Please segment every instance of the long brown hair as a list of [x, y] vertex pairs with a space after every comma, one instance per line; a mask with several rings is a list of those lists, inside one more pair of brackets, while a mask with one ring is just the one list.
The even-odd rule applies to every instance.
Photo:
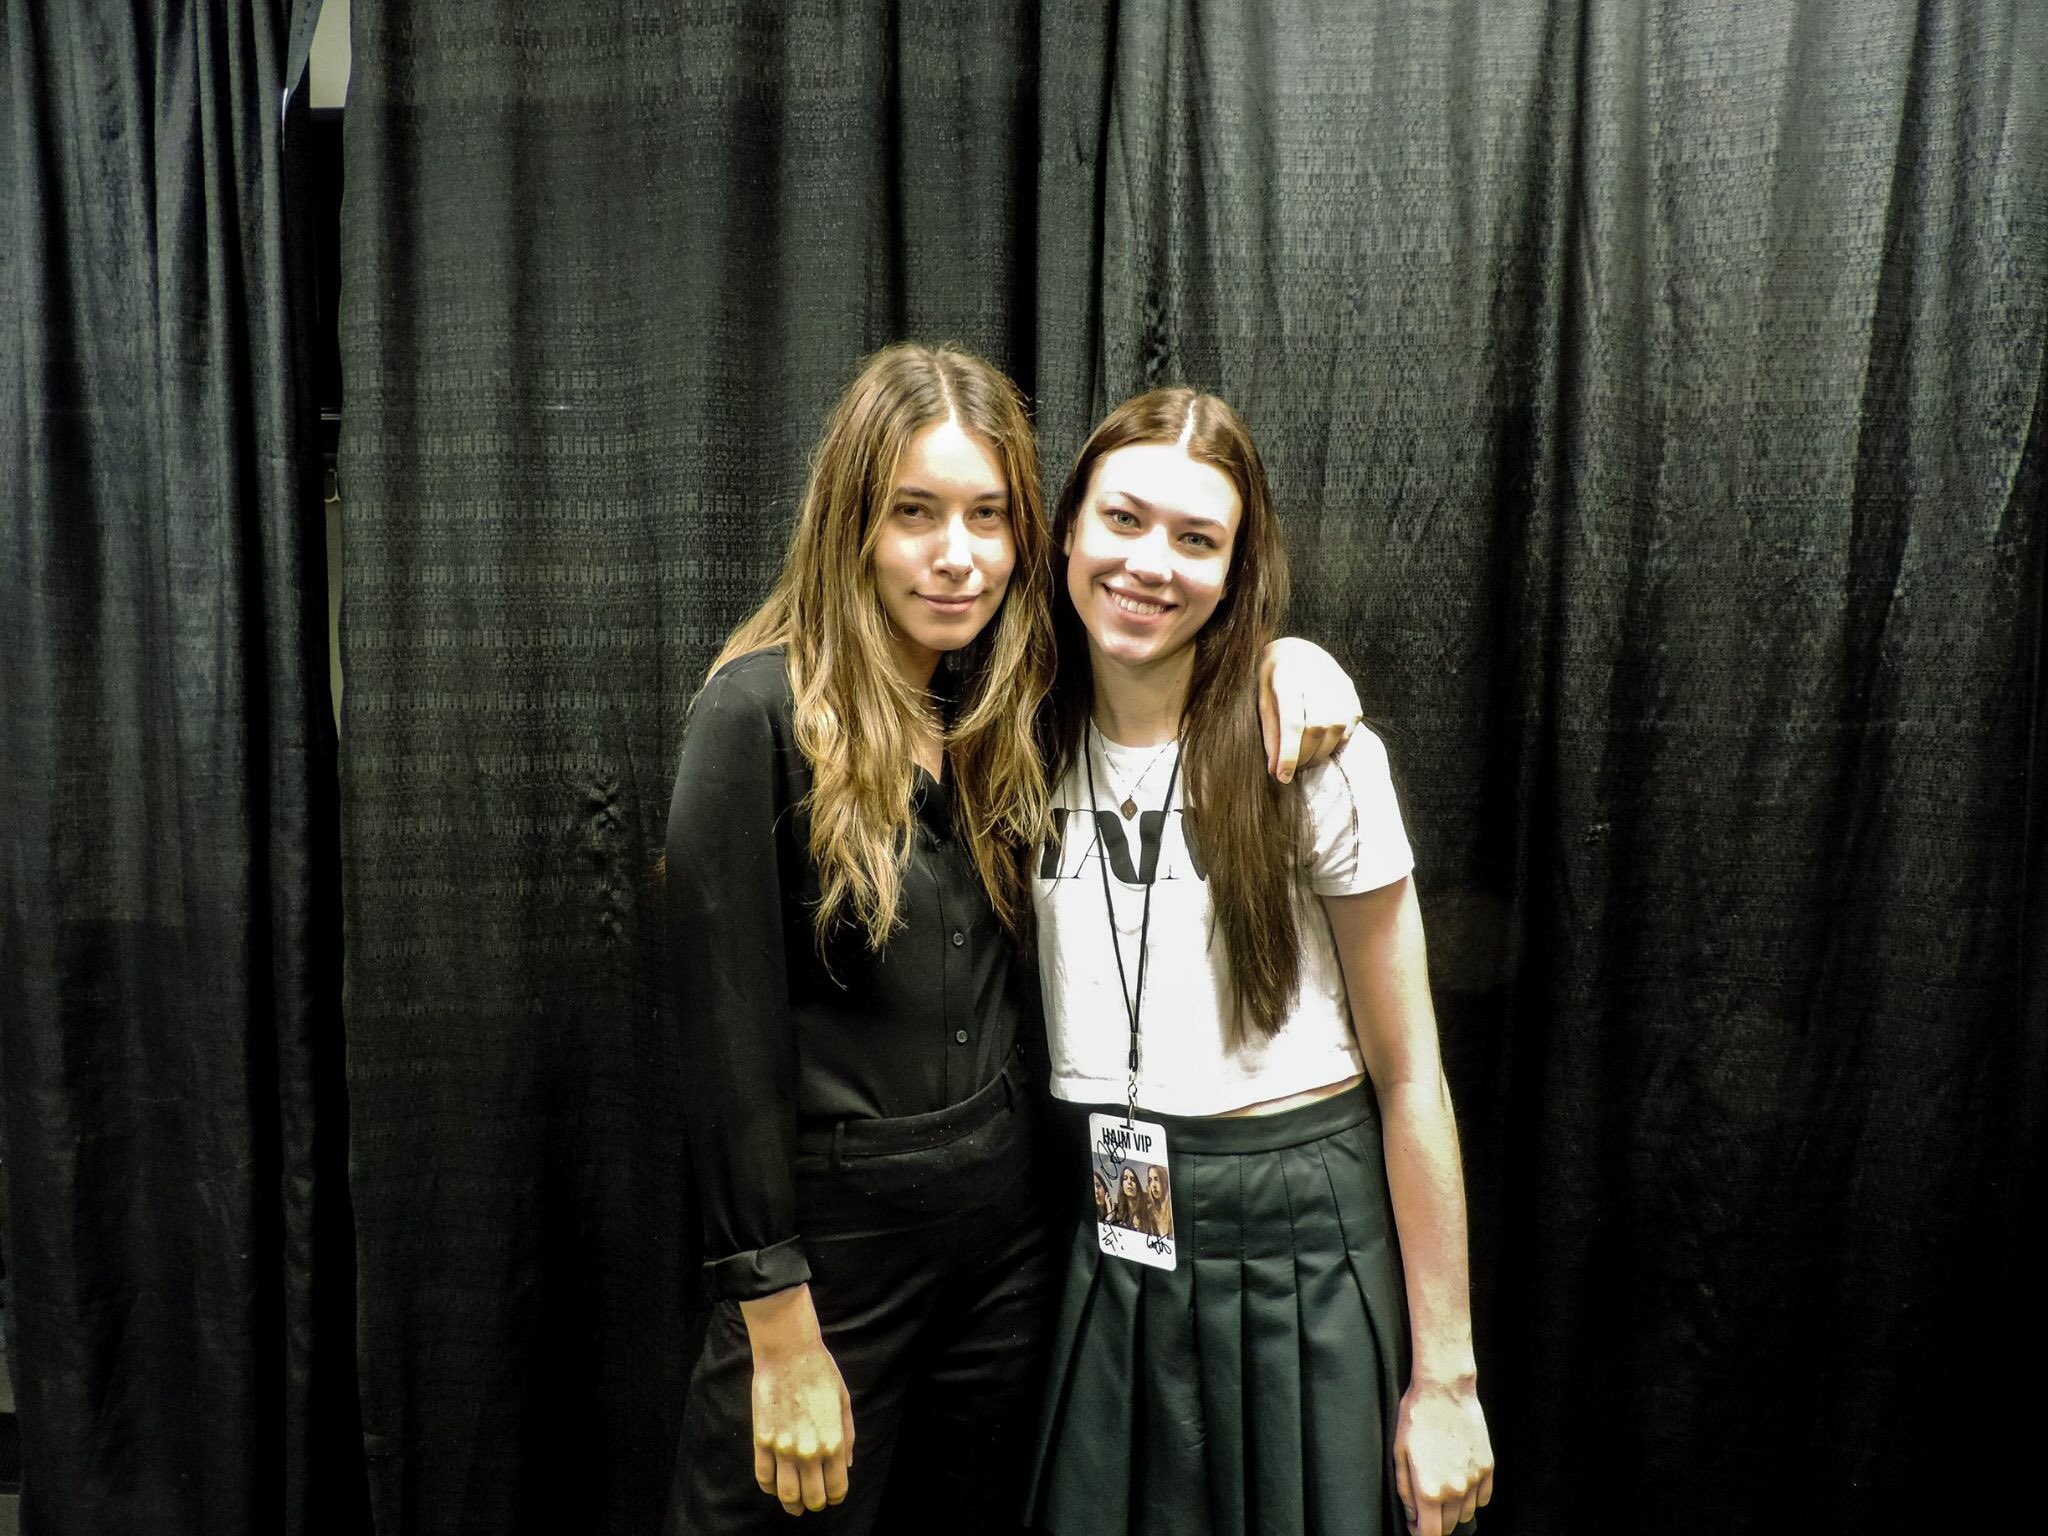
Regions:
[[1264, 1040], [1281, 1026], [1299, 990], [1300, 954], [1296, 905], [1302, 853], [1300, 796], [1268, 775], [1255, 698], [1260, 658], [1284, 622], [1290, 582], [1284, 539], [1258, 450], [1243, 422], [1224, 400], [1183, 386], [1153, 390], [1124, 402], [1097, 426], [1077, 458], [1056, 505], [1052, 526], [1057, 664], [1050, 704], [1048, 752], [1055, 778], [1066, 771], [1078, 754], [1094, 703], [1087, 634], [1066, 592], [1066, 548], [1102, 457], [1127, 445], [1180, 443], [1191, 458], [1220, 470], [1238, 492], [1241, 513], [1223, 597], [1194, 642], [1195, 660], [1181, 727], [1182, 773], [1187, 789], [1185, 827], [1207, 872], [1213, 924], [1210, 942], [1222, 938], [1229, 995], [1238, 1028]]
[[1034, 720], [1049, 683], [1048, 544], [1036, 472], [1034, 436], [1021, 394], [994, 366], [961, 350], [903, 343], [873, 354], [838, 402], [817, 451], [781, 576], [762, 606], [733, 632], [710, 671], [745, 653], [773, 647], [784, 650], [794, 693], [796, 738], [812, 770], [809, 847], [822, 887], [814, 922], [820, 945], [836, 920], [849, 916], [878, 951], [896, 926], [913, 825], [914, 745], [933, 725], [931, 706], [897, 671], [889, 626], [872, 574], [872, 557], [905, 448], [921, 430], [950, 417], [993, 452], [1007, 479], [1016, 564], [997, 615], [949, 666], [958, 673], [953, 722], [943, 738], [953, 775], [956, 832], [966, 841], [998, 918], [1016, 936], [1030, 929], [1030, 890], [1025, 855], [1047, 823], [1047, 783], [1037, 751]]

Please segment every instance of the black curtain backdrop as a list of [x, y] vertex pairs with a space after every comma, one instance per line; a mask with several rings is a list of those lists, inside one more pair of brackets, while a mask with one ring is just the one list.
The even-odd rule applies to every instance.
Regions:
[[246, 1536], [358, 1530], [365, 1507], [354, 1390], [352, 1255], [345, 1194], [335, 739], [327, 691], [318, 480], [307, 477], [306, 305], [279, 121], [289, 54], [312, 9], [288, 5], [9, 4], [0, 9], [0, 154], [9, 193], [0, 223], [0, 771], [0, 1198], [29, 1536]]
[[1347, 659], [1390, 743], [1419, 855], [1439, 1005], [1470, 1166], [1482, 1381], [1502, 1462], [1499, 1532], [1891, 1530], [1922, 1514], [2000, 1519], [2013, 1430], [1988, 1388], [2039, 1358], [2014, 1282], [2039, 1205], [2046, 980], [2041, 397], [2048, 275], [2048, 41], [2019, 4], [1191, 4], [636, 6], [356, 0], [343, 239], [347, 567], [344, 855], [364, 1417], [379, 1532], [646, 1531], [667, 1489], [695, 1266], [652, 868], [685, 707], [713, 647], [770, 579], [823, 413], [866, 349], [905, 334], [980, 347], [1034, 392], [1053, 478], [1106, 406], [1159, 379], [1219, 387], [1257, 429], [1287, 514], [1300, 582], [1293, 624]]
[[654, 877], [685, 709], [715, 645], [758, 598], [785, 542], [810, 440], [865, 349], [902, 332], [954, 336], [1027, 372], [1031, 209], [1035, 82], [1032, 7], [935, 6], [899, 28], [889, 6], [380, 5], [356, 3], [343, 210], [344, 834], [353, 1174], [359, 1201], [364, 1419], [379, 1532], [649, 1531], [665, 1499], [690, 1348], [683, 1308], [697, 1275]]

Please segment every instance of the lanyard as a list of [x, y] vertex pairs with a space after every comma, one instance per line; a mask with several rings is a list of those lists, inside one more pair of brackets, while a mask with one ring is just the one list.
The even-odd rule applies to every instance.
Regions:
[[[1131, 987], [1124, 964], [1107, 873], [1107, 857], [1097, 851], [1107, 919], [1129, 1023], [1129, 1040], [1126, 1125], [1135, 1118], [1139, 1049], [1139, 1025], [1147, 963], [1152, 892], [1158, 871], [1155, 861], [1154, 880], [1145, 882], [1135, 994]], [[1177, 780], [1181, 757], [1178, 745], [1169, 775], [1161, 808], [1160, 840], [1163, 853], [1165, 821]], [[1084, 763], [1088, 783], [1091, 818], [1095, 820], [1097, 838], [1101, 836], [1092, 760], [1084, 742]]]

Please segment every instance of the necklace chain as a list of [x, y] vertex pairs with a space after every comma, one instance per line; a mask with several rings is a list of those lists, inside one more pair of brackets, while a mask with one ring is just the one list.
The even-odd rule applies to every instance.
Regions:
[[[1140, 1059], [1140, 1020], [1149, 951], [1149, 920], [1155, 880], [1145, 882], [1134, 990], [1126, 970], [1109, 881], [1107, 858], [1098, 854], [1098, 870], [1101, 877], [1105, 912], [1129, 1024], [1126, 1126], [1130, 1125], [1136, 1116]], [[1174, 752], [1174, 769], [1169, 775], [1161, 808], [1162, 817], [1170, 807], [1181, 764], [1181, 753]], [[1097, 814], [1092, 756], [1085, 756], [1091, 816]]]
[[1159, 746], [1135, 779], [1126, 788], [1121, 785], [1119, 776], [1108, 749], [1109, 743], [1099, 728], [1090, 721], [1090, 727], [1102, 749], [1101, 754], [1106, 773], [1111, 781], [1110, 787], [1117, 795], [1117, 807], [1124, 819], [1129, 820], [1137, 814], [1136, 796], [1148, 776], [1175, 743], [1172, 739]]

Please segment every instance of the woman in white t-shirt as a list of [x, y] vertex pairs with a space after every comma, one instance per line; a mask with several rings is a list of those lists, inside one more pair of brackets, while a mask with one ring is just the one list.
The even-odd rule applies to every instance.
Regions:
[[1080, 1198], [1029, 1514], [1047, 1532], [1242, 1531], [1445, 1536], [1491, 1498], [1492, 1452], [1474, 1381], [1462, 1173], [1432, 1011], [1408, 846], [1381, 742], [1367, 730], [1289, 787], [1267, 775], [1254, 694], [1259, 655], [1284, 618], [1288, 577], [1282, 536], [1255, 445], [1227, 403], [1186, 389], [1159, 389], [1125, 403], [1098, 427], [1081, 453], [1053, 517], [1060, 669], [1048, 712], [1054, 824], [1034, 874], [1054, 1094], [1069, 1104], [1068, 1139], [1118, 1185], [1140, 1160], [1166, 1219], [1119, 1222]]

